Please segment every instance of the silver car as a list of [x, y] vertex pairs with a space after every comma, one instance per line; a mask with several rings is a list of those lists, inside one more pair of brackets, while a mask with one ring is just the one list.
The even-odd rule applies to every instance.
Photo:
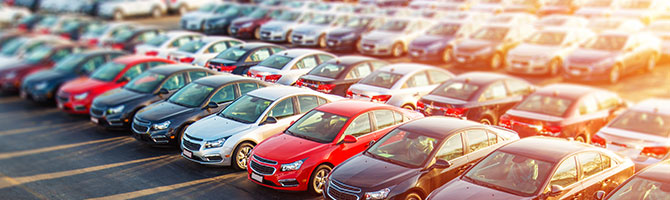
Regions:
[[204, 67], [207, 61], [213, 58], [225, 50], [233, 46], [244, 43], [245, 42], [235, 38], [221, 36], [210, 36], [197, 40], [191, 41], [183, 45], [176, 50], [168, 54], [168, 59], [187, 64], [192, 64], [198, 66]]
[[96, 26], [88, 29], [88, 31], [83, 34], [79, 39], [79, 41], [90, 45], [91, 46], [99, 46], [101, 47], [107, 43], [111, 43], [113, 39], [117, 34], [126, 31], [134, 30], [134, 26], [132, 24], [120, 22], [116, 22], [114, 23], [109, 23], [100, 25], [96, 25]]
[[567, 15], [550, 15], [540, 19], [534, 23], [535, 28], [540, 29], [550, 27], [572, 27], [579, 28], [586, 27], [589, 21], [585, 18], [577, 16]]
[[282, 132], [294, 121], [310, 110], [318, 106], [341, 99], [341, 97], [316, 92], [308, 89], [284, 86], [262, 88], [252, 91], [241, 97], [217, 114], [209, 116], [197, 121], [187, 128], [182, 141], [183, 157], [194, 162], [207, 165], [213, 165], [232, 166], [237, 169], [244, 170], [247, 166], [248, 158], [255, 145], [271, 136]]
[[619, 8], [624, 1], [631, 1], [629, 0], [585, 0], [582, 6], [573, 14], [576, 16], [580, 16], [588, 18], [601, 17], [607, 17], [611, 16], [613, 12]]
[[155, 56], [163, 58], [167, 58], [169, 52], [171, 52], [177, 49], [183, 45], [193, 40], [199, 39], [204, 36], [199, 33], [183, 31], [171, 31], [155, 37], [143, 44], [137, 45], [135, 48], [135, 54], [145, 55], [150, 56]]
[[664, 57], [670, 57], [670, 20], [659, 20], [650, 24], [647, 28], [647, 30], [651, 32], [661, 39], [662, 40], [661, 49], [662, 47], [661, 52]]
[[410, 42], [423, 33], [437, 22], [436, 21], [419, 18], [396, 18], [387, 20], [376, 29], [372, 31], [362, 35], [361, 41], [357, 47], [360, 53], [371, 55], [384, 56], [388, 56], [388, 55], [396, 57], [400, 56], [406, 52]]
[[311, 20], [315, 13], [312, 11], [307, 11], [291, 10], [283, 13], [278, 17], [260, 26], [261, 41], [280, 42], [287, 42], [291, 44], [292, 40], [290, 36], [294, 28], [299, 25], [303, 22]]
[[416, 104], [419, 99], [437, 87], [441, 83], [455, 77], [452, 73], [443, 69], [428, 65], [408, 63], [400, 63], [398, 64], [393, 64], [377, 70], [349, 88], [347, 92], [347, 97], [354, 99], [383, 103], [412, 110], [416, 109]]
[[127, 17], [131, 16], [135, 16], [148, 15], [153, 17], [158, 18], [164, 15], [167, 11], [167, 6], [164, 0], [115, 0], [111, 1], [102, 1], [99, 6], [98, 15], [102, 17], [111, 18], [115, 20], [121, 20]]
[[296, 26], [289, 37], [291, 37], [291, 44], [302, 46], [317, 46], [321, 48], [325, 48], [327, 44], [326, 41], [326, 36], [329, 31], [341, 26], [346, 22], [349, 17], [349, 14], [343, 14], [337, 13], [333, 14], [329, 13], [323, 13], [321, 14], [317, 13], [314, 17], [302, 24]]
[[298, 80], [300, 76], [304, 75], [312, 69], [320, 64], [336, 57], [335, 55], [323, 51], [307, 49], [290, 49], [284, 51], [278, 52], [267, 58], [255, 66], [250, 68], [247, 74], [249, 76], [269, 82], [285, 85], [293, 85]]

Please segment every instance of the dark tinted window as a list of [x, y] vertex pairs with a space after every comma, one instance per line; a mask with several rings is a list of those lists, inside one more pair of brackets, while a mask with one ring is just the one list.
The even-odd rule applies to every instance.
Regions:
[[224, 87], [217, 92], [213, 95], [210, 101], [218, 104], [234, 100], [235, 98], [234, 84], [230, 84], [230, 85]]
[[145, 62], [131, 67], [124, 73], [123, 77], [128, 77], [126, 78], [132, 79], [140, 74], [148, 68]]
[[251, 82], [247, 82], [245, 83], [240, 83], [239, 86], [241, 95], [247, 94], [247, 93], [252, 91], [258, 89], [258, 84], [256, 83]]
[[191, 81], [194, 81], [207, 76], [207, 73], [203, 71], [191, 71], [189, 72], [188, 72]]
[[286, 117], [294, 115], [294, 109], [293, 98], [288, 98], [276, 104], [272, 109], [268, 115], [276, 118], [279, 119]]
[[574, 156], [563, 161], [556, 171], [553, 175], [550, 182], [549, 186], [554, 185], [558, 185], [564, 187], [566, 187], [572, 184], [577, 182], [577, 169]]
[[106, 62], [105, 57], [103, 56], [97, 56], [95, 57], [90, 59], [83, 64], [80, 71], [85, 74], [89, 74], [96, 70], [99, 67]]
[[167, 79], [165, 83], [163, 84], [163, 88], [167, 89], [168, 90], [175, 90], [183, 87], [186, 83], [184, 74], [177, 74]]

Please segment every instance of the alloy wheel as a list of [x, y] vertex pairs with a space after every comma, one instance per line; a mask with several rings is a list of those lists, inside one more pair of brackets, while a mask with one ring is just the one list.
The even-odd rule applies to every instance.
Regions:
[[500, 53], [495, 53], [491, 59], [491, 60], [490, 64], [492, 69], [499, 69], [502, 63], [502, 55], [501, 57]]
[[452, 60], [453, 49], [451, 48], [446, 48], [444, 51], [443, 56], [442, 58], [445, 63], [450, 63]]
[[239, 148], [236, 154], [236, 160], [237, 164], [240, 169], [246, 169], [249, 157], [249, 154], [253, 148], [249, 146], [241, 146], [243, 147]]

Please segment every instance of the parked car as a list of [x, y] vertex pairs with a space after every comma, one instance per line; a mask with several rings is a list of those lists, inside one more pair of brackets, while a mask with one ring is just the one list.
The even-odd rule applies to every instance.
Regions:
[[122, 30], [113, 37], [109, 43], [105, 43], [103, 46], [118, 50], [122, 50], [130, 52], [134, 52], [136, 46], [147, 42], [160, 35], [164, 34], [163, 30], [159, 28], [149, 27], [139, 27], [132, 30]]
[[503, 12], [505, 7], [506, 4], [507, 6], [508, 1], [500, 0], [479, 0], [478, 2], [472, 5], [469, 9], [470, 11], [485, 12], [495, 14], [499, 14]]
[[444, 0], [435, 5], [435, 9], [439, 10], [452, 11], [460, 11], [469, 10], [471, 6], [476, 4], [478, 0]]
[[408, 48], [410, 59], [417, 61], [439, 61], [447, 63], [451, 63], [453, 60], [453, 44], [457, 41], [468, 37], [480, 27], [481, 21], [465, 21], [443, 20], [418, 37], [411, 41]]
[[551, 16], [546, 16], [540, 19], [533, 24], [535, 28], [540, 29], [550, 27], [554, 27], [577, 28], [585, 28], [589, 22], [587, 19], [582, 17], [569, 15], [549, 15]]
[[314, 108], [303, 116], [281, 133], [270, 137], [257, 145], [252, 152], [248, 169], [248, 176], [254, 183], [277, 190], [300, 191], [309, 191], [315, 194], [322, 194], [328, 175], [333, 168], [353, 156], [363, 151], [369, 146], [371, 141], [377, 140], [393, 129], [394, 126], [423, 116], [415, 112], [386, 105], [359, 101], [340, 101], [327, 104]]
[[575, 11], [574, 15], [588, 18], [601, 17], [610, 17], [614, 11], [620, 7], [622, 3], [626, 1], [631, 1], [629, 0], [583, 0], [583, 3], [581, 7]]
[[56, 64], [52, 69], [36, 72], [25, 77], [21, 85], [21, 96], [25, 98], [40, 102], [45, 101], [55, 100], [56, 95], [61, 85], [71, 80], [81, 77], [88, 76], [105, 63], [125, 54], [124, 52], [113, 50], [91, 50], [73, 54], [66, 57]]
[[495, 73], [481, 72], [470, 72], [455, 77], [443, 83], [427, 95], [418, 100], [417, 105], [417, 110], [427, 116], [445, 116], [471, 120], [483, 124], [496, 125], [500, 116], [520, 102], [528, 95], [534, 91], [535, 87], [523, 79]]
[[196, 80], [207, 76], [214, 75], [214, 72], [203, 68], [180, 64], [174, 64], [170, 65], [164, 65], [147, 70], [120, 88], [115, 89], [104, 93], [95, 98], [92, 102], [89, 115], [92, 123], [106, 129], [128, 129], [132, 123], [135, 115], [139, 110], [151, 104], [165, 99], [175, 92], [183, 87], [187, 84]]
[[374, 16], [370, 15], [352, 15], [343, 24], [339, 27], [334, 28], [328, 32], [325, 37], [326, 43], [326, 49], [333, 51], [348, 51], [350, 52], [355, 51], [360, 44], [361, 38], [363, 34], [372, 31], [383, 23], [384, 18]]
[[446, 117], [429, 117], [412, 121], [399, 126], [381, 138], [365, 151], [349, 159], [333, 169], [326, 182], [324, 195], [325, 199], [362, 199], [373, 195], [382, 199], [423, 199], [435, 189], [457, 177], [479, 160], [499, 147], [520, 138], [512, 131]]
[[133, 135], [139, 142], [155, 145], [170, 145], [181, 146], [182, 136], [185, 130], [194, 122], [224, 109], [233, 101], [248, 92], [258, 88], [267, 87], [269, 83], [239, 76], [221, 75], [210, 76], [196, 80], [188, 84], [165, 100], [156, 102], [139, 110], [135, 115], [132, 126]]
[[230, 73], [240, 75], [246, 75], [249, 69], [274, 54], [286, 50], [285, 47], [273, 44], [255, 42], [238, 45], [227, 49], [217, 55], [213, 59], [208, 60], [205, 67], [217, 71]]
[[0, 85], [1, 91], [7, 91], [16, 92], [20, 91], [22, 81], [27, 76], [33, 73], [52, 68], [55, 64], [71, 54], [84, 50], [81, 45], [73, 44], [62, 44], [60, 45], [48, 45], [37, 49], [23, 56], [21, 64], [0, 68]]
[[521, 138], [538, 135], [566, 138], [571, 138], [580, 142], [591, 143], [594, 134], [624, 110], [627, 108], [627, 103], [616, 94], [602, 89], [598, 89], [586, 86], [567, 84], [552, 84], [536, 90], [517, 105], [500, 117], [498, 125], [511, 129], [519, 133]]
[[594, 18], [590, 19], [589, 23], [586, 27], [597, 33], [600, 33], [606, 31], [622, 31], [637, 32], [642, 30], [646, 26], [640, 21], [635, 19], [615, 17], [602, 17], [600, 18]]
[[137, 45], [134, 50], [135, 54], [151, 56], [156, 56], [162, 58], [167, 58], [169, 52], [171, 52], [177, 49], [183, 45], [191, 41], [200, 39], [205, 36], [199, 33], [183, 31], [170, 31], [163, 34], [154, 37], [146, 42], [147, 43]]
[[171, 0], [169, 1], [165, 1], [167, 5], [168, 11], [175, 11], [179, 14], [182, 15], [186, 14], [191, 10], [193, 10], [206, 7], [214, 3], [220, 2], [221, 1], [213, 0]]
[[247, 73], [248, 76], [269, 82], [285, 85], [291, 85], [295, 84], [299, 77], [305, 74], [318, 65], [336, 57], [335, 55], [323, 51], [307, 49], [291, 49], [276, 53], [265, 59], [256, 65], [250, 68]]
[[18, 21], [25, 17], [29, 17], [32, 13], [27, 9], [19, 7], [13, 7], [2, 5], [0, 5], [0, 24], [9, 25]]
[[419, 99], [437, 87], [441, 83], [450, 79], [455, 76], [450, 72], [443, 69], [427, 65], [406, 63], [400, 63], [387, 66], [377, 70], [349, 88], [347, 92], [346, 96], [350, 98], [387, 104], [411, 110], [418, 108], [416, 104]]
[[194, 11], [182, 14], [181, 15], [180, 23], [180, 27], [185, 30], [196, 31], [204, 31], [206, 19], [225, 13], [226, 10], [235, 5], [228, 3], [211, 3], [199, 8]]
[[271, 20], [260, 26], [260, 40], [264, 41], [275, 42], [284, 42], [291, 43], [292, 41], [291, 35], [294, 28], [304, 22], [311, 20], [315, 13], [311, 11], [291, 10], [287, 10], [277, 17]]
[[510, 73], [521, 74], [545, 74], [551, 76], [557, 76], [564, 67], [565, 59], [567, 57], [585, 41], [593, 39], [596, 35], [588, 29], [578, 28], [547, 28], [538, 31], [523, 41], [518, 45], [508, 50], [505, 60], [506, 61], [505, 70]]
[[[495, 16], [489, 13], [488, 13], [472, 11], [450, 11], [452, 12], [445, 13], [441, 18], [441, 20], [445, 20], [450, 21], [448, 20], [459, 21], [466, 21], [483, 22], [487, 21], [493, 17]], [[477, 0], [471, 0], [471, 2], [475, 2]], [[535, 18], [531, 17], [529, 18], [533, 19], [537, 19]], [[460, 0], [456, 0], [454, 1], [458, 1]], [[500, 15], [504, 15], [506, 14], [502, 14]]]
[[505, 56], [509, 50], [513, 48], [524, 40], [528, 36], [534, 33], [536, 31], [529, 25], [525, 26], [507, 25], [486, 25], [477, 30], [467, 38], [454, 43], [453, 48], [455, 64], [458, 66], [477, 67], [482, 66], [493, 69], [498, 69], [504, 67], [505, 62]]
[[350, 86], [356, 83], [376, 70], [390, 64], [384, 61], [372, 58], [359, 56], [343, 56], [328, 61], [321, 64], [314, 68], [306, 74], [300, 77], [296, 83], [296, 86], [309, 88], [320, 92], [342, 96], [344, 97]]
[[174, 63], [172, 61], [160, 58], [132, 55], [119, 57], [101, 66], [92, 73], [90, 77], [82, 77], [69, 81], [61, 86], [57, 94], [56, 102], [59, 108], [67, 113], [76, 114], [89, 114], [92, 101], [99, 95], [116, 88], [122, 87], [134, 78], [150, 68], [161, 65]]
[[60, 29], [65, 24], [69, 22], [82, 20], [80, 18], [80, 17], [72, 15], [62, 15], [58, 16], [54, 15], [48, 15], [43, 18], [40, 22], [35, 25], [33, 29], [33, 33], [44, 34], [51, 34]]
[[88, 19], [82, 20], [69, 21], [65, 23], [58, 29], [53, 31], [52, 33], [60, 36], [65, 39], [74, 41], [78, 41], [82, 35], [90, 29], [94, 27], [102, 24], [102, 22]]
[[409, 18], [405, 17], [403, 18], [394, 18], [386, 20], [382, 25], [368, 33], [363, 34], [361, 41], [357, 47], [359, 52], [370, 55], [398, 57], [406, 53], [410, 42], [430, 28], [436, 23], [434, 21], [417, 18]]
[[634, 174], [634, 165], [630, 160], [622, 158], [616, 154], [590, 145], [565, 140], [540, 137], [534, 137], [520, 140], [503, 146], [484, 158], [458, 178], [442, 186], [429, 195], [427, 199], [491, 199], [495, 200], [514, 199], [591, 199], [598, 190], [611, 191], [619, 184]]
[[17, 38], [6, 43], [0, 51], [0, 69], [18, 62], [22, 62], [21, 57], [46, 46], [51, 45], [67, 44], [70, 43], [57, 36], [47, 35], [42, 36], [28, 36]]
[[204, 25], [203, 32], [207, 34], [229, 34], [229, 27], [232, 21], [237, 18], [249, 15], [251, 13], [257, 8], [256, 6], [241, 4], [233, 4], [224, 11], [222, 12], [217, 12], [211, 15], [204, 17]]
[[652, 23], [646, 27], [646, 30], [652, 33], [661, 39], [661, 57], [665, 59], [669, 57], [670, 55], [670, 20], [659, 20]]
[[203, 38], [196, 40], [191, 41], [181, 46], [176, 50], [172, 52], [168, 53], [168, 59], [174, 60], [174, 61], [188, 64], [192, 64], [198, 66], [205, 66], [206, 62], [225, 50], [234, 46], [244, 43], [245, 42], [234, 38], [219, 36], [208, 36]]
[[79, 41], [87, 44], [90, 46], [98, 46], [102, 47], [105, 44], [111, 43], [115, 37], [123, 33], [130, 32], [136, 28], [128, 23], [120, 23], [116, 23], [94, 24], [88, 27], [86, 31], [82, 35], [79, 39]]
[[664, 99], [648, 99], [633, 106], [614, 119], [608, 124], [597, 132], [592, 139], [593, 144], [618, 153], [623, 156], [631, 158], [636, 165], [636, 169], [640, 170], [669, 158], [670, 140], [670, 132], [666, 124], [670, 119], [670, 100]]
[[163, 16], [167, 11], [166, 1], [162, 0], [125, 0], [121, 1], [105, 1], [99, 5], [98, 16], [102, 17], [109, 18], [116, 20], [122, 20], [128, 17], [141, 16], [150, 16], [156, 18]]
[[42, 0], [14, 0], [14, 6], [17, 6], [24, 7], [30, 10], [31, 11], [37, 11]]
[[584, 1], [580, 0], [546, 0], [544, 6], [540, 7], [540, 8], [537, 13], [539, 15], [544, 16], [556, 14], [572, 14], [578, 9], [582, 6]]
[[641, 69], [648, 71], [652, 71], [660, 57], [661, 47], [661, 40], [652, 34], [642, 33], [634, 33], [618, 31], [607, 31], [600, 34], [595, 38], [582, 44], [579, 48], [567, 56], [563, 71], [564, 77], [570, 80], [583, 80], [592, 81], [605, 80], [611, 83], [615, 83], [619, 81], [621, 77]]
[[[643, 170], [644, 171], [639, 172], [629, 179], [618, 186], [615, 190], [608, 192], [601, 190], [596, 193], [595, 199], [600, 200], [604, 199], [609, 200], [638, 199], [662, 199], [667, 198], [670, 193], [670, 188], [668, 188], [670, 182], [667, 178], [670, 174], [670, 161], [665, 161], [658, 164]], [[610, 194], [606, 197], [604, 196]]]
[[613, 16], [629, 18], [641, 20], [644, 24], [648, 24], [659, 18], [665, 17], [670, 10], [670, 1], [660, 0], [630, 0], [626, 1], [621, 1], [619, 8], [610, 14]]
[[325, 48], [327, 45], [326, 35], [332, 30], [336, 28], [341, 27], [347, 22], [350, 16], [349, 14], [333, 13], [316, 13], [311, 19], [293, 28], [293, 30], [290, 35], [291, 39], [291, 44], [298, 46], [314, 46], [322, 48]]
[[280, 16], [285, 9], [269, 7], [267, 8], [257, 8], [247, 16], [243, 17], [239, 17], [231, 22], [228, 31], [231, 36], [239, 38], [261, 39], [261, 25], [271, 20]]
[[248, 86], [240, 83], [241, 90], [253, 90], [237, 100], [220, 112], [197, 121], [187, 128], [182, 139], [182, 156], [191, 161], [206, 165], [216, 165], [231, 166], [239, 170], [246, 170], [250, 155], [255, 145], [270, 137], [286, 129], [294, 121], [317, 106], [341, 99], [331, 95], [327, 95], [304, 89], [292, 87], [271, 87], [254, 90], [256, 85]]

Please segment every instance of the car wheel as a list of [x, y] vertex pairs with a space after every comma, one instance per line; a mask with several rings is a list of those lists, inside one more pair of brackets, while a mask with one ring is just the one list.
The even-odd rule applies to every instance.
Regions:
[[656, 66], [656, 57], [655, 55], [651, 55], [647, 63], [646, 70], [649, 72], [653, 71], [653, 70]]
[[588, 136], [582, 135], [580, 135], [576, 137], [575, 140], [575, 141], [583, 143], [590, 143], [590, 138], [589, 140]]
[[119, 21], [123, 20], [124, 19], [124, 15], [122, 11], [120, 10], [116, 10], [113, 15], [114, 20]]
[[158, 7], [154, 7], [152, 10], [152, 17], [155, 18], [160, 18], [162, 16], [162, 12]]
[[183, 4], [181, 5], [180, 5], [178, 9], [178, 13], [181, 15], [183, 15], [187, 13], [189, 11], [187, 6]]
[[395, 43], [392, 48], [392, 56], [394, 57], [398, 57], [402, 55], [404, 51], [404, 48], [402, 44], [400, 43]]
[[480, 118], [480, 123], [486, 125], [493, 125], [494, 122], [489, 117], [485, 117], [481, 119]]
[[421, 196], [418, 194], [414, 192], [412, 192], [410, 193], [405, 196], [405, 200], [422, 200]]
[[290, 44], [292, 44], [293, 40], [292, 42], [292, 37], [291, 33], [292, 35], [292, 30], [288, 30], [290, 31], [287, 31], [286, 36], [286, 42]]
[[558, 59], [554, 59], [550, 62], [549, 67], [549, 73], [547, 73], [551, 76], [555, 76], [559, 74], [560, 70], [562, 67], [561, 61]]
[[320, 48], [325, 48], [327, 45], [325, 34], [323, 34], [319, 36], [318, 40], [318, 44]]
[[402, 108], [410, 110], [416, 110], [413, 108], [415, 107], [409, 104], [406, 104], [402, 106]]
[[322, 164], [317, 167], [313, 172], [310, 179], [309, 189], [310, 193], [317, 195], [321, 195], [323, 193], [324, 187], [325, 184], [329, 174], [331, 172], [332, 168], [328, 165]]
[[254, 31], [254, 38], [260, 40], [261, 36], [260, 35], [260, 27], [257, 27]]
[[490, 61], [490, 67], [495, 70], [501, 68], [503, 60], [503, 58], [502, 53], [498, 52], [496, 52], [492, 57]]
[[448, 47], [444, 50], [442, 58], [443, 62], [447, 63], [451, 63], [453, 59], [453, 49], [450, 47]]
[[616, 64], [611, 70], [609, 76], [609, 82], [613, 84], [618, 82], [620, 78], [621, 74], [621, 69], [620, 64]]
[[234, 168], [238, 170], [246, 170], [247, 168], [247, 164], [249, 159], [250, 153], [253, 149], [254, 145], [248, 142], [244, 142], [239, 145], [238, 146], [235, 150], [233, 157], [235, 159], [233, 165]]

